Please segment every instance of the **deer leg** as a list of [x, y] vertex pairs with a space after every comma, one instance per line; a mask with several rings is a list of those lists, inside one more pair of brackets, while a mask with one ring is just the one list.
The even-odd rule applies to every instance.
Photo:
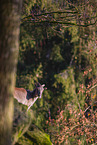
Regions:
[[33, 107], [33, 105], [38, 98], [37, 96], [35, 99], [34, 97], [34, 100], [30, 106], [28, 107], [27, 112], [29, 110], [32, 105]]

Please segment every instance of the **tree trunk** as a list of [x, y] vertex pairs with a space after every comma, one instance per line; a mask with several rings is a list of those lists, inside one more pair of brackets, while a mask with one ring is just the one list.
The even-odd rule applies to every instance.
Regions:
[[19, 32], [20, 18], [21, 0], [0, 0], [0, 145], [10, 145], [11, 143], [11, 134], [13, 115], [13, 94], [15, 82], [15, 76], [17, 60], [18, 55], [19, 37]]

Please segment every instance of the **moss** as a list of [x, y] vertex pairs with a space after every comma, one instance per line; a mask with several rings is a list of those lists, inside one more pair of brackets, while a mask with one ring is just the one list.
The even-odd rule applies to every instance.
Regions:
[[37, 129], [33, 130], [35, 131], [28, 131], [27, 133], [27, 137], [28, 135], [31, 139], [33, 141], [39, 145], [52, 145], [52, 143], [51, 143], [49, 135], [48, 135], [45, 133]]
[[22, 136], [19, 140], [19, 144], [24, 145], [28, 144], [29, 145], [52, 145], [52, 143], [51, 143], [49, 135], [47, 135], [47, 134], [43, 132], [38, 129], [34, 129], [33, 131], [28, 131], [23, 135], [25, 136]]

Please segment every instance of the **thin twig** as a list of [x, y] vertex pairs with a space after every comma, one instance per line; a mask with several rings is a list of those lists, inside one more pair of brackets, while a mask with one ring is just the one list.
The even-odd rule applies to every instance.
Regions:
[[92, 105], [89, 106], [85, 109], [84, 114], [91, 106]]
[[95, 88], [97, 85], [96, 83], [95, 85], [90, 88], [89, 89], [89, 90]]

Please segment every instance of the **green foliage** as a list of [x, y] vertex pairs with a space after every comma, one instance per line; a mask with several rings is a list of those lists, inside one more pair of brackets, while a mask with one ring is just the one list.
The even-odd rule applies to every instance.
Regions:
[[55, 77], [55, 83], [53, 85], [56, 90], [57, 94], [58, 92], [58, 95], [62, 97], [62, 99], [64, 98], [68, 101], [69, 101], [74, 97], [75, 93], [75, 86], [74, 77], [74, 73], [72, 68], [69, 68], [63, 71], [61, 72], [63, 73], [59, 72], [61, 73], [57, 75], [57, 74], [53, 77]]
[[60, 50], [61, 48], [57, 45], [55, 44], [52, 51], [50, 56], [50, 60], [53, 60], [55, 62], [60, 62], [64, 60], [61, 54], [60, 55]]
[[29, 131], [28, 134], [32, 139], [33, 140], [35, 140], [33, 141], [37, 143], [35, 144], [42, 145], [52, 145], [51, 141], [50, 140], [49, 135], [46, 135], [48, 134], [41, 132], [43, 131], [39, 131], [38, 129], [33, 130], [35, 131]]
[[[53, 143], [55, 144], [59, 144], [61, 138], [62, 143], [67, 144], [77, 144], [77, 141], [81, 142], [81, 144], [86, 144], [88, 137], [84, 135], [79, 135], [77, 131], [76, 125], [80, 123], [79, 129], [83, 130], [82, 126], [82, 122], [79, 121], [81, 116], [85, 116], [81, 113], [87, 109], [89, 105], [93, 104], [97, 99], [96, 91], [97, 83], [97, 43], [97, 37], [95, 23], [95, 19], [94, 4], [92, 8], [90, 2], [87, 3], [86, 8], [83, 2], [68, 1], [52, 0], [48, 1], [44, 0], [39, 0], [29, 1], [25, 0], [23, 6], [21, 27], [20, 40], [19, 60], [18, 62], [16, 84], [19, 87], [23, 87], [26, 89], [33, 90], [36, 82], [40, 82], [41, 84], [45, 84], [47, 88], [44, 92], [42, 98], [37, 100], [28, 112], [29, 116], [26, 118], [31, 119], [31, 123], [37, 126], [39, 129], [33, 128], [30, 124], [26, 131], [24, 132], [26, 126], [29, 123], [25, 121], [22, 126], [17, 127], [16, 132], [16, 139], [19, 144], [26, 144], [30, 145], [41, 144], [51, 144], [49, 136], [45, 132], [49, 133]], [[27, 107], [19, 104], [19, 110], [24, 111], [28, 108]], [[56, 134], [59, 140], [54, 143]], [[60, 133], [63, 128], [65, 131], [62, 135]], [[87, 119], [83, 119], [80, 121], [85, 121], [87, 126]], [[14, 107], [18, 107], [18, 102], [16, 102]], [[64, 115], [62, 116], [61, 112], [64, 112]], [[66, 124], [63, 122], [66, 118]], [[96, 97], [93, 99], [94, 95]], [[90, 141], [92, 139], [89, 137]]]
[[[15, 108], [14, 123], [13, 131], [14, 135], [12, 140], [12, 144], [14, 145], [17, 141], [20, 144], [27, 145], [25, 144], [30, 144], [34, 145], [32, 144], [36, 145], [34, 144], [39, 145], [48, 145], [52, 144], [50, 140], [50, 139], [49, 135], [48, 135], [35, 126], [34, 123], [32, 126], [32, 121], [34, 118], [32, 114], [33, 114], [33, 111], [29, 111], [27, 115], [26, 111], [24, 114], [23, 112], [16, 109]], [[29, 130], [31, 129], [32, 131]]]
[[[45, 133], [37, 129], [32, 130], [34, 131], [28, 131], [19, 141], [20, 144], [27, 145], [25, 144], [32, 145], [52, 145], [51, 141], [50, 140], [49, 135], [48, 135]], [[27, 138], [29, 139], [26, 139]]]

